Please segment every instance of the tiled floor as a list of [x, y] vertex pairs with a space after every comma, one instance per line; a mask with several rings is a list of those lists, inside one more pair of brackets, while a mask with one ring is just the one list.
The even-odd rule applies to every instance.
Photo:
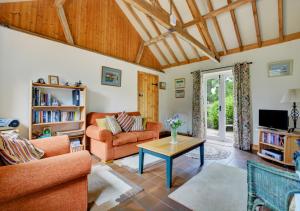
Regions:
[[[109, 164], [113, 169], [144, 189], [145, 190], [116, 207], [112, 210], [119, 210], [123, 211], [132, 210], [154, 210], [163, 211], [174, 210], [178, 211], [183, 210], [190, 210], [182, 205], [168, 198], [168, 195], [179, 187], [195, 175], [200, 172], [202, 168], [199, 167], [199, 160], [187, 157], [188, 156], [182, 156], [174, 160], [173, 171], [173, 185], [171, 189], [167, 189], [165, 186], [165, 163], [163, 162], [145, 169], [144, 174], [140, 175], [131, 172], [125, 168], [116, 166], [115, 164]], [[229, 158], [223, 160], [215, 161], [206, 160], [204, 167], [213, 162], [219, 162], [223, 164], [246, 169], [246, 164], [247, 160], [254, 160], [274, 166], [278, 167], [278, 166], [263, 160], [254, 154], [242, 151], [232, 148], [230, 148], [232, 152]], [[282, 166], [278, 168], [284, 169]], [[95, 159], [94, 162], [98, 162]]]

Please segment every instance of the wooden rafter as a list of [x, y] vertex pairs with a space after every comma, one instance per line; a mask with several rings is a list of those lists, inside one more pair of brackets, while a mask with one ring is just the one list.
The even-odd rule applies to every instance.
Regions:
[[35, 0], [0, 0], [0, 4], [3, 3], [11, 3], [24, 2], [33, 1], [37, 1]]
[[171, 36], [172, 32], [167, 32], [163, 33], [156, 37], [154, 37], [150, 39], [145, 42], [145, 46], [148, 46], [156, 43], [170, 36]]
[[[165, 40], [167, 39], [162, 39], [163, 44], [165, 45], [168, 51], [172, 57], [175, 62], [177, 63], [179, 62], [174, 52], [167, 41]], [[158, 36], [162, 34], [158, 27], [155, 23], [151, 17], [147, 16], [146, 16], [148, 19], [150, 23], [153, 27], [155, 31], [158, 35]]]
[[182, 26], [178, 23], [174, 28], [169, 22], [169, 14], [165, 11], [158, 7], [155, 7], [148, 3], [147, 1], [143, 0], [123, 0], [126, 2], [130, 4], [144, 13], [150, 16], [154, 19], [164, 27], [170, 30], [174, 30], [175, 32], [174, 33], [178, 34], [181, 38], [189, 42], [200, 50], [207, 56], [212, 60], [216, 62], [219, 62], [219, 57], [213, 52], [193, 37], [183, 30]]
[[[147, 35], [151, 40], [152, 37], [148, 30], [147, 30], [145, 26], [134, 10], [133, 10], [131, 6], [125, 2], [124, 1], [124, 5], [125, 5], [127, 9], [134, 18], [137, 21], [139, 25], [142, 29]], [[168, 60], [159, 47], [156, 43], [154, 45], [156, 49], [160, 55], [167, 64], [170, 64]]]
[[284, 39], [283, 24], [283, 0], [278, 0], [278, 18], [279, 32], [279, 36], [280, 40], [283, 40]]
[[256, 0], [254, 1], [252, 1], [252, 8], [254, 20], [256, 33], [257, 41], [259, 48], [262, 45], [261, 36], [259, 22], [258, 18], [257, 9]]
[[[272, 39], [264, 41], [262, 41], [262, 46], [260, 47], [265, 47], [282, 43], [298, 39], [300, 39], [300, 32], [296, 32], [298, 33], [295, 33], [287, 35], [284, 36], [284, 40], [281, 41], [279, 38]], [[242, 51], [240, 48], [228, 49], [228, 53], [227, 55], [233, 54], [246, 51], [255, 49], [260, 48], [257, 43], [253, 43], [255, 44], [244, 45]], [[208, 60], [209, 58], [205, 56], [196, 59], [192, 59], [189, 63], [193, 63]], [[187, 62], [180, 62], [180, 64], [173, 65], [166, 65], [161, 68], [164, 69], [165, 69], [177, 66], [188, 64]], [[223, 56], [223, 52], [219, 52], [221, 56]]]
[[65, 1], [66, 0], [56, 0], [55, 3], [56, 8], [59, 19], [62, 26], [65, 37], [68, 43], [74, 45], [74, 41], [70, 30], [66, 16], [64, 10], [63, 5]]
[[[200, 32], [201, 35], [203, 40], [207, 47], [208, 46], [218, 57], [218, 53], [216, 49], [212, 39], [208, 30], [208, 28], [205, 20], [203, 18], [197, 25], [196, 23], [199, 32]], [[195, 0], [187, 0], [187, 3], [190, 10], [192, 14], [193, 18], [202, 18], [202, 16], [198, 8], [197, 7]]]
[[[234, 9], [229, 11], [231, 12], [230, 13], [231, 17], [234, 27], [235, 33], [237, 38], [238, 44], [240, 49], [242, 50], [243, 46], [240, 33], [239, 28], [237, 23]], [[232, 0], [227, 0], [227, 3], [230, 4], [232, 3]]]
[[[183, 21], [177, 8], [175, 4], [172, 4], [172, 8], [175, 14], [176, 18], [179, 22], [181, 24], [183, 24]], [[200, 57], [199, 53], [194, 46], [189, 43], [189, 44], [191, 47], [193, 51], [196, 56], [197, 57], [199, 58]], [[181, 44], [179, 43], [179, 46], [181, 50], [182, 48], [182, 52], [185, 58], [189, 58], [188, 57]], [[178, 42], [179, 42], [177, 38], [175, 35], [174, 35], [176, 38]]]
[[136, 58], [135, 63], [139, 64], [140, 62], [144, 51], [145, 45], [144, 41], [143, 40], [140, 44], [140, 46], [138, 50]]
[[[216, 17], [213, 17], [212, 20], [217, 33], [219, 39], [221, 43], [222, 47], [224, 51], [224, 54], [227, 54], [227, 50], [223, 36], [219, 25], [218, 21]], [[214, 10], [213, 7], [212, 2], [211, 4], [211, 0], [207, 0], [207, 3], [209, 11], [210, 12]]]
[[218, 16], [219, 15], [223, 13], [227, 12], [231, 10], [233, 10], [241, 6], [250, 2], [255, 1], [253, 0], [238, 0], [234, 2], [232, 2], [232, 3], [220, 8], [206, 14], [201, 17], [199, 17], [191, 21], [184, 24], [183, 23], [183, 28], [186, 28], [194, 25], [203, 20], [201, 19], [207, 19]]

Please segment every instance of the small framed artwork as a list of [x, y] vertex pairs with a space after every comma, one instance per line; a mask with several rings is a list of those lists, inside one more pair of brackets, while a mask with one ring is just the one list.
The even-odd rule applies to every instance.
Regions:
[[293, 70], [293, 60], [284, 60], [286, 61], [281, 61], [269, 63], [268, 68], [268, 75], [269, 77], [273, 77], [284, 76], [291, 75]]
[[101, 84], [104, 85], [114, 86], [121, 87], [121, 70], [116, 69], [108, 67], [102, 66], [102, 73], [101, 80]]
[[166, 88], [166, 82], [159, 82], [159, 88], [165, 90]]
[[185, 78], [178, 78], [180, 79], [175, 79], [175, 89], [185, 88]]
[[59, 77], [58, 76], [50, 75], [48, 77], [48, 83], [51, 84], [55, 85], [59, 85]]
[[175, 90], [175, 98], [184, 98], [185, 96], [185, 90], [183, 89], [179, 89], [181, 90]]

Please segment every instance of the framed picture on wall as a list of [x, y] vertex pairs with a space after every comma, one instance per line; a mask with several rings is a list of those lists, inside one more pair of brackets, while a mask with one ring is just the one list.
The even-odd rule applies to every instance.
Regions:
[[185, 88], [185, 78], [177, 78], [179, 79], [175, 79], [175, 89], [178, 89]]
[[166, 88], [166, 82], [159, 82], [159, 88], [165, 90]]
[[268, 68], [268, 76], [271, 77], [285, 76], [290, 75], [292, 74], [293, 66], [293, 60], [284, 60], [286, 61], [281, 61], [269, 63]]
[[59, 85], [59, 77], [58, 76], [50, 75], [48, 77], [48, 83], [51, 84], [55, 85]]
[[101, 84], [103, 85], [114, 86], [121, 87], [121, 70], [116, 69], [108, 67], [102, 66]]
[[178, 89], [180, 90], [175, 90], [175, 98], [184, 98], [185, 96], [185, 90], [183, 89]]

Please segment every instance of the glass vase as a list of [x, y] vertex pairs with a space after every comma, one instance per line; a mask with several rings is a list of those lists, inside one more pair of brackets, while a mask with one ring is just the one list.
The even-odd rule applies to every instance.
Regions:
[[177, 144], [177, 129], [173, 128], [171, 128], [171, 144]]

